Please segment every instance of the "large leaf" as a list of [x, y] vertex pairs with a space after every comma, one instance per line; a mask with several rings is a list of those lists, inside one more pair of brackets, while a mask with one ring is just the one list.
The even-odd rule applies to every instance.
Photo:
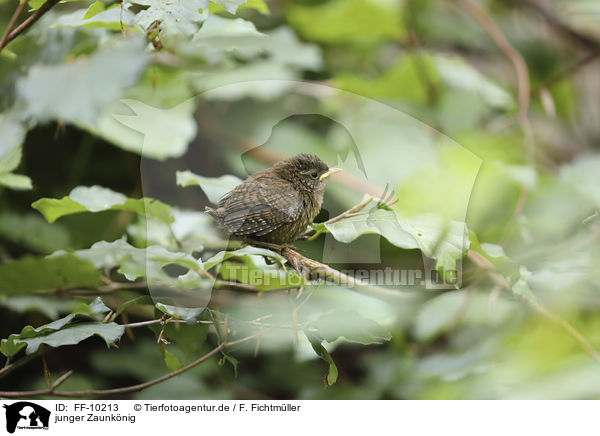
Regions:
[[40, 211], [49, 222], [53, 222], [60, 217], [71, 214], [83, 212], [99, 212], [109, 210], [122, 210], [129, 211], [157, 219], [165, 223], [170, 223], [174, 220], [170, 213], [170, 206], [152, 198], [131, 199], [117, 192], [98, 186], [86, 187], [82, 185], [73, 189], [69, 195], [59, 199], [43, 198], [33, 203], [32, 207]]
[[67, 64], [38, 66], [31, 69], [26, 77], [19, 79], [16, 87], [18, 96], [25, 106], [25, 113], [41, 122], [54, 119], [93, 125], [102, 108], [109, 103], [119, 98], [123, 90], [131, 86], [136, 82], [146, 66], [148, 58], [144, 51], [144, 39], [131, 34], [128, 38], [113, 47], [105, 46], [90, 56]]
[[401, 11], [391, 3], [368, 0], [334, 0], [315, 6], [295, 6], [289, 9], [288, 18], [291, 24], [306, 38], [326, 43], [367, 42], [375, 42], [387, 39], [396, 39], [402, 36], [404, 30], [402, 23]]
[[[164, 109], [155, 107], [133, 99], [122, 99], [121, 103], [128, 107], [127, 113], [134, 111], [134, 115], [116, 113], [116, 107], [112, 106], [111, 113], [103, 113], [98, 122], [91, 130], [123, 148], [146, 156], [161, 160], [171, 157], [179, 157], [186, 152], [189, 144], [195, 137], [197, 130], [197, 124], [193, 116], [195, 109], [195, 103], [193, 97], [171, 108]], [[117, 126], [120, 122], [124, 127]]]
[[217, 204], [221, 197], [243, 181], [234, 175], [225, 175], [215, 178], [205, 177], [195, 174], [190, 171], [177, 171], [176, 176], [177, 185], [185, 187], [195, 185], [200, 186], [211, 203]]
[[[63, 318], [36, 328], [29, 326], [24, 327], [20, 333], [11, 335], [0, 343], [0, 351], [7, 357], [14, 356], [21, 348], [26, 347], [25, 354], [31, 354], [36, 352], [43, 343], [52, 347], [76, 344], [94, 335], [102, 337], [108, 346], [116, 342], [124, 332], [124, 327], [114, 323], [107, 324], [99, 322], [110, 309], [104, 305], [101, 299], [97, 298], [89, 306], [85, 306]], [[94, 322], [73, 323], [73, 321], [80, 318], [96, 320]]]
[[63, 254], [53, 257], [43, 258], [25, 257], [15, 261], [0, 264], [0, 294], [10, 294], [25, 293], [37, 290], [66, 289], [77, 287], [88, 287], [93, 288], [101, 285], [101, 274], [92, 263], [70, 254]]
[[162, 247], [152, 246], [145, 248], [137, 248], [130, 245], [123, 238], [112, 242], [99, 241], [90, 248], [73, 252], [77, 257], [91, 262], [96, 268], [111, 269], [118, 266], [118, 272], [124, 275], [128, 280], [133, 281], [140, 277], [148, 277], [157, 279], [169, 277], [162, 272], [162, 267], [172, 264], [178, 265], [188, 269], [197, 274], [202, 265], [189, 254], [178, 252], [172, 252]]
[[36, 213], [20, 214], [9, 212], [0, 212], [0, 235], [6, 239], [22, 245], [38, 252], [47, 253], [62, 249], [67, 249], [71, 246], [70, 236], [66, 228], [58, 223], [50, 224]]

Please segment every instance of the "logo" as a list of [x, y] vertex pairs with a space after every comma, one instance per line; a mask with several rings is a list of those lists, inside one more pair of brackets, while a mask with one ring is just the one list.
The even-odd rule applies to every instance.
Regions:
[[21, 401], [8, 405], [4, 405], [6, 417], [6, 428], [9, 433], [14, 433], [16, 429], [48, 429], [50, 416], [51, 412], [45, 408], [34, 403], [25, 401]]

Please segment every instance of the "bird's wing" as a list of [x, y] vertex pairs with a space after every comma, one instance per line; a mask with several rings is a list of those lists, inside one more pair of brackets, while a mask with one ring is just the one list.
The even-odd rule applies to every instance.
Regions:
[[301, 201], [299, 195], [290, 184], [278, 182], [277, 189], [268, 181], [246, 181], [224, 196], [219, 203], [219, 207], [223, 207], [225, 211], [223, 219], [224, 226], [229, 232], [244, 235], [254, 234], [260, 236], [267, 234], [284, 224], [296, 220], [301, 212]]

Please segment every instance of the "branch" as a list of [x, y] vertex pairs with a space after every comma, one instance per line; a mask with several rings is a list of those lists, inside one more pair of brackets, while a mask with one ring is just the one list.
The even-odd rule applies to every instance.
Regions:
[[23, 11], [27, 3], [25, 0], [19, 0], [19, 4], [16, 9], [7, 26], [4, 33], [0, 39], [0, 52], [8, 42], [8, 38], [10, 33], [14, 26], [18, 18]]
[[338, 271], [325, 264], [316, 261], [306, 257], [291, 248], [287, 247], [282, 250], [282, 255], [289, 261], [291, 265], [296, 265], [303, 266], [318, 277], [340, 285], [345, 285], [351, 288], [357, 288], [362, 290], [366, 294], [385, 300], [411, 297], [413, 294], [395, 289], [394, 290], [370, 284], [370, 283], [357, 280], [352, 277]]
[[72, 398], [105, 396], [137, 392], [168, 380], [184, 373], [207, 360], [224, 349], [251, 340], [258, 335], [254, 335], [230, 342], [224, 342], [195, 361], [177, 370], [155, 379], [147, 382], [125, 387], [119, 388], [99, 390], [92, 390], [70, 391], [56, 392], [56, 388], [68, 378], [72, 373], [72, 370], [57, 380], [50, 388], [41, 390], [31, 391], [16, 391], [0, 392], [0, 397], [12, 398], [31, 397], [46, 396], [46, 395], [58, 397], [68, 397]]
[[43, 16], [46, 12], [56, 5], [61, 0], [47, 0], [43, 5], [30, 16], [25, 20], [15, 29], [11, 31], [2, 42], [0, 45], [0, 51], [11, 41], [24, 32]]

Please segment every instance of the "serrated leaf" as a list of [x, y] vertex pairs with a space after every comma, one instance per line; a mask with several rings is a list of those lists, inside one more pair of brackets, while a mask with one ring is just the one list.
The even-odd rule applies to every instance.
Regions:
[[27, 256], [15, 261], [0, 264], [0, 294], [10, 294], [25, 293], [37, 290], [62, 289], [77, 287], [86, 287], [93, 288], [101, 285], [101, 274], [91, 263], [70, 254], [64, 254], [56, 257], [38, 258]]
[[59, 199], [43, 198], [33, 203], [32, 207], [41, 212], [50, 223], [63, 216], [83, 212], [99, 212], [109, 210], [124, 210], [151, 217], [165, 223], [170, 223], [174, 220], [170, 213], [170, 206], [152, 198], [132, 199], [126, 197], [122, 194], [116, 192], [109, 189], [98, 186], [86, 187], [82, 185], [73, 189], [69, 195]]
[[13, 342], [3, 342], [0, 346], [2, 353], [8, 356], [12, 356], [26, 345], [25, 353], [30, 354], [34, 353], [44, 344], [54, 348], [66, 345], [74, 345], [86, 339], [95, 335], [100, 336], [108, 346], [116, 342], [121, 337], [124, 332], [125, 328], [121, 325], [114, 323], [106, 323], [97, 322], [95, 323], [81, 323], [44, 335], [23, 339], [11, 336], [8, 341]]
[[36, 311], [41, 313], [50, 319], [56, 319], [62, 313], [67, 313], [75, 309], [75, 305], [79, 304], [77, 300], [69, 299], [59, 299], [41, 296], [27, 295], [13, 295], [0, 298], [0, 305], [8, 309], [21, 314], [28, 312]]
[[72, 324], [75, 319], [83, 317], [97, 320], [104, 316], [110, 309], [106, 307], [100, 298], [96, 298], [93, 302], [60, 319], [36, 328], [29, 326], [24, 327], [20, 333], [11, 335], [0, 343], [0, 352], [9, 357], [15, 355], [21, 348], [26, 347], [26, 354], [31, 354], [37, 351], [40, 345], [45, 344], [54, 347], [75, 344], [94, 335], [100, 335], [109, 346], [120, 338], [124, 331], [124, 327], [113, 323], [107, 324], [99, 322]]
[[111, 269], [118, 266], [118, 272], [124, 275], [128, 280], [133, 281], [140, 277], [147, 277], [151, 279], [159, 279], [165, 275], [160, 268], [170, 264], [176, 264], [197, 273], [201, 268], [201, 264], [188, 254], [179, 252], [171, 252], [162, 247], [152, 246], [145, 248], [137, 248], [130, 245], [123, 238], [112, 242], [99, 241], [90, 248], [76, 251], [72, 254], [82, 259], [92, 262], [96, 268]]
[[164, 28], [168, 35], [182, 34], [189, 36], [196, 32], [198, 28], [198, 23], [202, 22], [208, 15], [208, 0], [135, 0], [134, 3], [139, 5], [148, 6], [148, 8], [139, 12], [136, 16], [136, 24], [145, 32], [155, 21], [159, 21]]
[[348, 243], [365, 234], [378, 234], [384, 237], [395, 246], [406, 249], [413, 249], [418, 248], [428, 257], [436, 259], [436, 269], [451, 270], [456, 269], [456, 261], [464, 256], [469, 246], [466, 224], [448, 220], [433, 214], [424, 214], [411, 217], [402, 217], [394, 211], [371, 206], [364, 209], [360, 215], [349, 217], [333, 223], [325, 224], [325, 228], [330, 232], [335, 239], [341, 242]]
[[[89, 57], [83, 57], [67, 64], [37, 66], [30, 69], [27, 75], [17, 81], [16, 90], [18, 97], [24, 106], [24, 113], [40, 122], [56, 120], [93, 125], [102, 108], [120, 97], [123, 91], [137, 82], [149, 59], [144, 51], [145, 42], [141, 36], [131, 35], [114, 47], [105, 45]], [[47, 86], [50, 82], [54, 86]]]
[[215, 178], [205, 177], [195, 174], [190, 171], [176, 171], [176, 182], [178, 186], [186, 187], [195, 185], [200, 186], [211, 203], [215, 204], [229, 191], [242, 182], [242, 180], [235, 176], [231, 175], [225, 175]]

